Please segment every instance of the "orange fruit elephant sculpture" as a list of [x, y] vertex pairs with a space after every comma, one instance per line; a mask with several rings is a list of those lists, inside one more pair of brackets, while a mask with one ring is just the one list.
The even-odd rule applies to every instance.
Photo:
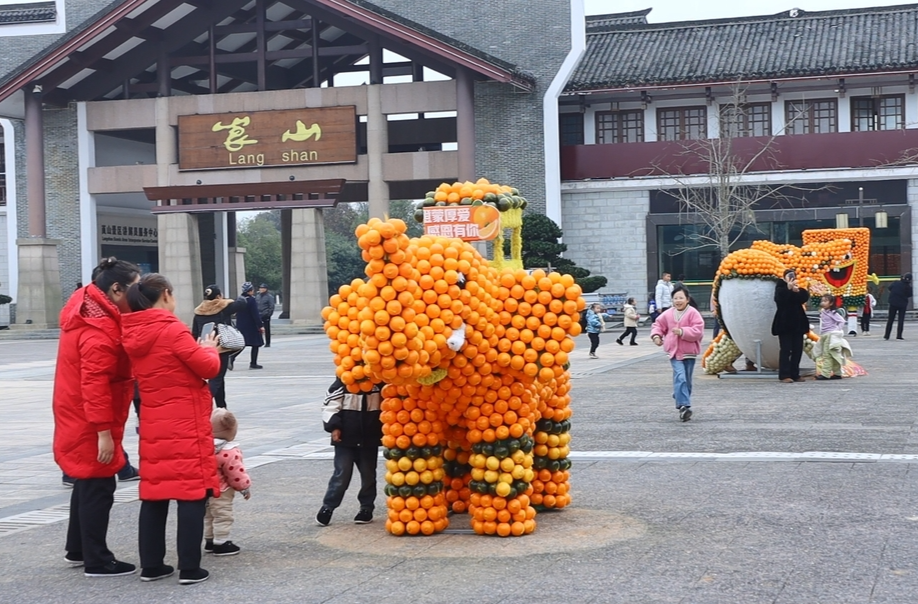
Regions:
[[409, 239], [404, 221], [372, 219], [355, 230], [366, 265], [366, 276], [340, 288], [322, 313], [338, 375], [351, 392], [367, 391], [375, 383], [384, 383], [382, 414], [388, 515], [385, 528], [393, 535], [437, 534], [448, 526], [448, 511], [469, 513], [475, 533], [517, 536], [533, 532], [537, 508], [561, 508], [569, 504], [570, 378], [568, 370], [574, 337], [580, 333], [579, 313], [586, 305], [572, 276], [538, 270], [496, 270], [467, 241], [429, 236]]

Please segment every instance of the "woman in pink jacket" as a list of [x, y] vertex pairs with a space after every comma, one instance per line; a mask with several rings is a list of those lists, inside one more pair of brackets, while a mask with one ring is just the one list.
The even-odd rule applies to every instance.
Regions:
[[681, 422], [689, 421], [692, 415], [691, 403], [692, 383], [692, 375], [696, 359], [700, 351], [700, 342], [704, 333], [704, 322], [699, 312], [689, 305], [690, 297], [685, 287], [677, 286], [672, 293], [673, 306], [661, 314], [653, 324], [651, 337], [656, 346], [663, 346], [670, 359], [673, 371], [673, 396]]

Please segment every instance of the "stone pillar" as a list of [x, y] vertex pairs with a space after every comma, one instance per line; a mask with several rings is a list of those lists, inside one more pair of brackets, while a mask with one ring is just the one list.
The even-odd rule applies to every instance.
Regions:
[[230, 247], [228, 251], [229, 253], [229, 280], [226, 286], [227, 290], [224, 293], [224, 297], [239, 297], [241, 285], [246, 281], [245, 272], [245, 259], [246, 248], [242, 247]]
[[382, 109], [382, 84], [367, 86], [367, 102], [368, 106], [367, 121], [368, 184], [369, 217], [385, 218], [389, 211], [389, 192], [388, 183], [384, 180], [383, 167], [383, 155], [388, 153], [388, 134], [386, 117]]
[[458, 178], [459, 182], [477, 180], [475, 165], [475, 141], [474, 80], [471, 73], [466, 68], [458, 68], [456, 82], [457, 98], [457, 132], [458, 154]]
[[24, 90], [25, 102], [26, 171], [27, 177], [28, 229], [30, 239], [17, 239], [19, 282], [17, 300], [16, 319], [20, 327], [28, 325], [27, 329], [44, 329], [58, 327], [63, 298], [60, 280], [60, 265], [57, 248], [63, 241], [47, 238], [46, 215], [45, 174], [44, 161], [45, 157], [42, 96], [40, 86], [31, 90]]
[[281, 209], [281, 221], [282, 285], [281, 295], [282, 301], [282, 311], [278, 318], [282, 319], [290, 319], [290, 310], [289, 301], [291, 298], [291, 250], [292, 210], [286, 209]]
[[[193, 310], [202, 298], [205, 284], [202, 277], [200, 245], [197, 217], [191, 213], [158, 214], [159, 252], [159, 261], [160, 273], [166, 276], [172, 283], [176, 299], [176, 316], [190, 324], [193, 318]], [[236, 297], [231, 291], [226, 297]]]
[[309, 324], [322, 324], [321, 311], [328, 302], [327, 269], [324, 218], [320, 210], [308, 209], [292, 209], [290, 272], [290, 299], [284, 303], [292, 323]]
[[62, 306], [62, 295], [58, 255], [58, 247], [62, 240], [37, 238], [17, 239], [19, 270], [19, 283], [16, 314], [17, 325], [11, 325], [11, 329], [46, 329], [59, 327], [59, 317]]

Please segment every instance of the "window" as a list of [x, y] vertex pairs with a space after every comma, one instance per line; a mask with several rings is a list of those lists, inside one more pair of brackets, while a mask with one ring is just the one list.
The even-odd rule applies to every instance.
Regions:
[[905, 128], [904, 101], [904, 95], [891, 95], [889, 96], [863, 97], [855, 97], [851, 99], [851, 109], [852, 131], [890, 130]]
[[722, 136], [726, 135], [732, 137], [770, 136], [772, 132], [771, 127], [771, 103], [755, 103], [757, 104], [721, 105], [721, 130]]
[[823, 99], [821, 100], [811, 100], [787, 101], [785, 105], [786, 121], [785, 134], [808, 134], [838, 132], [837, 119], [837, 99]]
[[560, 130], [561, 145], [580, 145], [584, 144], [584, 122], [582, 113], [564, 113], [560, 114], [559, 124]]
[[598, 112], [596, 116], [596, 142], [600, 144], [644, 142], [643, 123], [643, 110], [632, 110], [630, 111]]
[[705, 107], [684, 107], [676, 108], [658, 109], [657, 120], [658, 140], [665, 141], [701, 139], [707, 138], [707, 116]]

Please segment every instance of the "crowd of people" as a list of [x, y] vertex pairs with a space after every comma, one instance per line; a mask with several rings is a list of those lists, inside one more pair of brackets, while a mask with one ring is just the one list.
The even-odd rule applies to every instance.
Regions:
[[[229, 539], [233, 518], [233, 500], [236, 492], [249, 499], [251, 485], [236, 438], [237, 418], [226, 409], [225, 373], [244, 346], [252, 349], [250, 368], [260, 369], [256, 359], [275, 306], [255, 299], [251, 282], [243, 285], [240, 299], [224, 299], [218, 285], [207, 286], [202, 303], [196, 308], [192, 331], [175, 315], [176, 298], [168, 278], [154, 273], [141, 276], [140, 268], [128, 262], [107, 257], [94, 269], [91, 282], [75, 291], [61, 312], [61, 331], [53, 395], [55, 459], [72, 489], [64, 561], [73, 566], [82, 566], [86, 577], [108, 577], [135, 574], [136, 566], [118, 559], [107, 545], [107, 532], [117, 479], [139, 481], [138, 542], [142, 581], [154, 581], [172, 576], [176, 568], [166, 563], [166, 525], [170, 501], [177, 501], [177, 539], [179, 584], [188, 585], [205, 581], [210, 574], [201, 567], [202, 550], [215, 556], [234, 555], [241, 549]], [[122, 444], [131, 404], [137, 404], [140, 472], [130, 464]], [[243, 340], [228, 350], [221, 341], [234, 318]]]

